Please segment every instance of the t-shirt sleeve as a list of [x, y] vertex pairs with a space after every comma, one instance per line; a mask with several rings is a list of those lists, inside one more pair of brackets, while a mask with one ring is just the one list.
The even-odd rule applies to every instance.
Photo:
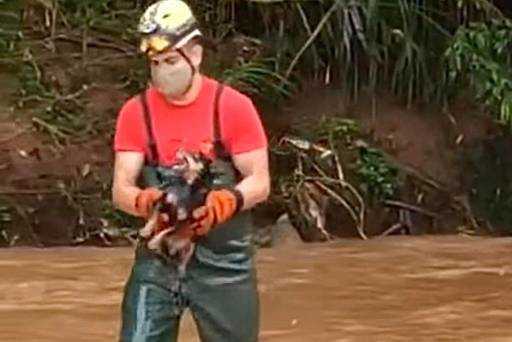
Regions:
[[146, 148], [146, 134], [144, 130], [144, 124], [142, 116], [142, 108], [137, 98], [132, 98], [124, 105], [120, 111], [117, 119], [116, 128], [114, 139], [114, 149], [116, 152], [125, 151], [145, 152]]
[[268, 141], [264, 128], [257, 110], [251, 100], [244, 95], [234, 92], [233, 96], [229, 96], [226, 100], [222, 114], [222, 120], [221, 127], [224, 143], [228, 151], [232, 155], [248, 152], [258, 149], [268, 147]]

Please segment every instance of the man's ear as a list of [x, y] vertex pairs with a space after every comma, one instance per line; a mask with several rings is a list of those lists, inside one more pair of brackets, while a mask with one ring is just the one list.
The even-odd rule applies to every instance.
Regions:
[[197, 44], [196, 44], [190, 48], [190, 59], [195, 68], [198, 69], [202, 62], [203, 54], [203, 48], [201, 45]]

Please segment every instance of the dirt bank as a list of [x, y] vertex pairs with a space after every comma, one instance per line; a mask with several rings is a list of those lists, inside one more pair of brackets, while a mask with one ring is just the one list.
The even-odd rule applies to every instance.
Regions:
[[[125, 100], [136, 93], [136, 86], [128, 82], [121, 86], [123, 70], [137, 70], [137, 60], [125, 57], [110, 65], [91, 65], [82, 69], [73, 67], [65, 73], [55, 66], [46, 68], [44, 77], [58, 83], [58, 88], [80, 89], [77, 84], [91, 85], [82, 92], [80, 99], [85, 117], [100, 123], [97, 133], [89, 133], [80, 140], [58, 146], [45, 129], [32, 120], [42, 108], [33, 105], [17, 106], [19, 95], [19, 83], [13, 73], [3, 73], [0, 80], [4, 84], [0, 98], [0, 207], [7, 207], [11, 220], [2, 224], [3, 235], [0, 244], [64, 245], [85, 242], [107, 244], [111, 243], [112, 223], [123, 226], [140, 224], [114, 211], [109, 202], [109, 194], [113, 153], [111, 147], [113, 128], [117, 112]], [[269, 105], [265, 99], [256, 99], [273, 145], [280, 137], [292, 131], [313, 125], [323, 117], [340, 117], [353, 119], [357, 123], [368, 142], [384, 151], [400, 165], [413, 168], [427, 178], [434, 180], [443, 190], [443, 194], [427, 195], [419, 194], [416, 186], [404, 184], [399, 199], [436, 211], [436, 221], [413, 213], [411, 228], [396, 233], [455, 233], [472, 231], [465, 217], [459, 217], [451, 210], [445, 210], [452, 197], [460, 198], [462, 202], [469, 205], [475, 182], [474, 176], [478, 160], [468, 164], [469, 156], [499, 134], [501, 130], [477, 108], [462, 100], [445, 112], [434, 106], [415, 105], [409, 108], [389, 94], [379, 96], [373, 107], [371, 99], [363, 96], [355, 103], [345, 102], [342, 89], [310, 86], [303, 89], [279, 107]], [[380, 234], [397, 222], [398, 214], [378, 205], [368, 208], [366, 230], [369, 235]], [[269, 227], [283, 212], [283, 207], [273, 202], [256, 209], [256, 222], [259, 227]], [[331, 229], [335, 236], [345, 237], [358, 235], [348, 217], [340, 216]], [[508, 231], [506, 219], [498, 228], [482, 219], [478, 233], [499, 233]], [[290, 171], [274, 169], [275, 174]], [[505, 138], [506, 144], [510, 145], [510, 138]]]

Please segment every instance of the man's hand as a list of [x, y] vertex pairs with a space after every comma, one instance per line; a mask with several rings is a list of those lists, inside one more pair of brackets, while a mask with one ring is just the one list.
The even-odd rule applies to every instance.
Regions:
[[240, 192], [236, 190], [221, 189], [223, 190], [213, 190], [209, 192], [206, 198], [205, 205], [200, 207], [193, 211], [193, 217], [195, 221], [191, 224], [191, 228], [195, 233], [196, 236], [204, 236], [215, 226], [223, 223], [227, 221], [237, 213], [243, 205], [243, 198]]
[[163, 192], [154, 187], [150, 187], [140, 191], [135, 198], [135, 202], [134, 207], [138, 215], [144, 218], [149, 218], [151, 214], [156, 202], [162, 198]]

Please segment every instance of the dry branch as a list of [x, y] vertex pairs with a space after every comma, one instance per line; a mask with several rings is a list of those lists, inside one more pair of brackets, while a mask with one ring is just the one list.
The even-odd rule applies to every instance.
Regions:
[[285, 74], [285, 77], [288, 78], [298, 62], [302, 55], [308, 48], [313, 42], [321, 31], [330, 18], [330, 17], [335, 11], [341, 3], [341, 0], [337, 0], [325, 14], [317, 26], [314, 32], [310, 36], [306, 42], [296, 55], [290, 64]]
[[400, 229], [404, 228], [403, 224], [400, 222], [393, 224], [392, 226], [385, 231], [378, 236], [380, 237], [385, 237], [391, 234]]
[[399, 201], [389, 200], [385, 200], [384, 203], [385, 205], [390, 206], [397, 207], [411, 211], [417, 212], [423, 214], [432, 218], [438, 218], [438, 215], [433, 212], [430, 211], [419, 207]]
[[59, 34], [54, 37], [55, 40], [60, 40], [69, 42], [81, 45], [81, 46], [103, 48], [116, 50], [130, 55], [134, 54], [136, 51], [133, 47], [129, 46], [122, 46], [118, 43], [114, 42], [103, 42], [98, 40], [94, 40], [88, 36], [85, 40], [83, 37], [77, 37], [64, 34]]

